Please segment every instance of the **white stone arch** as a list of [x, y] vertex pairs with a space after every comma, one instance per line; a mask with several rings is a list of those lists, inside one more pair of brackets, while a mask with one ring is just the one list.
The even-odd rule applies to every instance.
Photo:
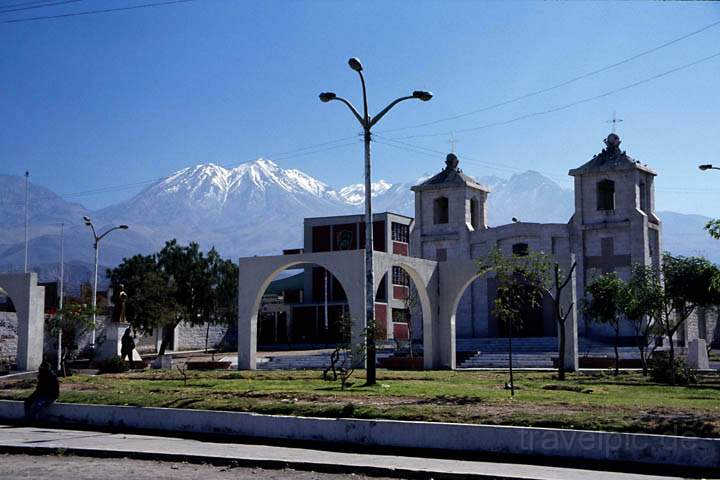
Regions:
[[28, 273], [0, 274], [0, 287], [12, 301], [16, 311], [18, 326], [18, 341], [16, 359], [17, 366], [20, 371], [36, 370], [40, 365], [43, 359], [44, 321], [44, 287], [37, 286], [37, 273]]
[[456, 311], [461, 298], [466, 288], [476, 279], [483, 275], [479, 273], [477, 263], [472, 260], [451, 260], [438, 263], [439, 269], [439, 317], [435, 325], [436, 330], [435, 335], [434, 354], [432, 360], [432, 368], [456, 369]]
[[299, 265], [314, 264], [324, 268], [334, 275], [345, 291], [352, 323], [351, 333], [353, 344], [362, 341], [362, 334], [365, 325], [364, 294], [364, 260], [363, 251], [347, 251], [241, 258], [239, 262], [238, 315], [238, 370], [250, 370], [256, 368], [257, 330], [257, 322], [262, 296], [270, 284], [280, 272]]
[[429, 369], [435, 368], [433, 361], [435, 346], [435, 335], [437, 320], [437, 262], [418, 258], [380, 252], [375, 252], [373, 256], [374, 264], [374, 295], [376, 295], [383, 275], [391, 272], [393, 266], [398, 266], [408, 273], [417, 290], [423, 316], [423, 346], [424, 368]]

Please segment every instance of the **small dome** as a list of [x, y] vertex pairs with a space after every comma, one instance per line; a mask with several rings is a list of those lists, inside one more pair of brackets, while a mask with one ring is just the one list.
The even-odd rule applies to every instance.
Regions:
[[452, 170], [453, 170], [457, 169], [459, 162], [458, 157], [453, 153], [451, 153], [446, 156], [446, 162], [447, 169]]

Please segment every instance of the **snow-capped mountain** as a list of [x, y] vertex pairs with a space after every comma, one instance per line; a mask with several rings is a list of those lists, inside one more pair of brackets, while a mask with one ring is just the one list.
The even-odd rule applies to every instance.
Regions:
[[[358, 184], [354, 184], [341, 188], [338, 192], [338, 196], [341, 200], [350, 205], [362, 205], [364, 201], [365, 191], [365, 185], [360, 183]], [[381, 179], [380, 181], [371, 183], [371, 196], [376, 197], [387, 192], [393, 185]]]
[[[79, 272], [92, 262], [92, 245], [90, 233], [81, 220], [83, 215], [91, 215], [99, 230], [122, 223], [130, 225], [130, 230], [114, 233], [103, 240], [100, 251], [100, 264], [111, 266], [132, 255], [152, 253], [162, 247], [165, 241], [175, 238], [182, 243], [197, 241], [204, 250], [214, 246], [226, 257], [279, 254], [283, 249], [302, 246], [303, 218], [363, 212], [364, 185], [355, 184], [336, 189], [298, 170], [283, 168], [270, 160], [259, 159], [230, 169], [207, 163], [185, 168], [149, 186], [128, 200], [92, 213], [78, 204], [68, 202], [46, 188], [30, 185], [31, 223], [30, 264], [39, 268], [44, 279], [50, 279], [57, 263], [59, 250], [58, 223], [65, 223], [65, 259], [78, 262], [78, 279], [86, 274]], [[568, 222], [574, 208], [573, 191], [536, 172], [528, 171], [506, 179], [494, 176], [477, 178], [480, 183], [490, 188], [488, 211], [490, 225], [506, 224], [513, 216], [529, 222]], [[23, 220], [24, 179], [0, 175], [0, 265], [1, 271], [23, 264]], [[660, 212], [664, 223], [663, 243], [671, 252], [691, 255], [701, 253], [719, 262], [717, 243], [702, 230], [706, 217]], [[409, 188], [425, 179], [428, 175], [411, 182], [397, 184], [378, 179], [372, 186], [374, 212], [390, 211], [414, 217], [414, 194]]]
[[174, 237], [181, 242], [196, 241], [206, 248], [214, 246], [226, 255], [261, 254], [279, 253], [283, 248], [301, 245], [303, 219], [307, 217], [346, 213], [348, 206], [326, 184], [298, 170], [282, 168], [270, 160], [260, 159], [228, 169], [214, 164], [204, 164], [184, 169], [150, 186], [129, 200], [99, 211], [100, 218], [131, 224], [146, 231], [161, 242]]

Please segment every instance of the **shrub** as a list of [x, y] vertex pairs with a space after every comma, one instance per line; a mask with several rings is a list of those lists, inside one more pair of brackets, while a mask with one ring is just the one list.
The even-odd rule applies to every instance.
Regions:
[[116, 356], [103, 360], [95, 362], [95, 367], [98, 369], [100, 374], [111, 373], [120, 373], [125, 372], [129, 370], [128, 364], [118, 356]]
[[[653, 381], [670, 384], [671, 382], [671, 373], [669, 352], [662, 351], [654, 353], [648, 364], [650, 371], [650, 376]], [[697, 382], [696, 372], [688, 367], [686, 360], [680, 357], [676, 357], [674, 361], [675, 379], [675, 383], [679, 385], [685, 385]]]

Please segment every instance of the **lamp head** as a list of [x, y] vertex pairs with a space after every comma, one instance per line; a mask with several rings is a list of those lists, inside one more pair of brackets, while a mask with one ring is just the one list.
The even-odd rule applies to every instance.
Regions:
[[709, 164], [702, 164], [704, 165], [699, 165], [699, 169], [703, 171], [705, 171], [713, 168], [713, 165]]
[[335, 99], [336, 98], [336, 94], [332, 92], [322, 92], [319, 96], [320, 100], [325, 103]]
[[348, 60], [348, 64], [353, 71], [361, 72], [363, 69], [362, 65], [359, 59], [355, 57], [353, 57]]
[[431, 92], [423, 91], [414, 91], [412, 95], [415, 98], [419, 99], [423, 101], [429, 101], [433, 96]]
[[120, 225], [119, 228], [125, 230], [129, 228], [128, 225], [122, 224], [124, 225]]
[[91, 223], [91, 219], [87, 216], [83, 216], [83, 219], [86, 225], [90, 225]]

